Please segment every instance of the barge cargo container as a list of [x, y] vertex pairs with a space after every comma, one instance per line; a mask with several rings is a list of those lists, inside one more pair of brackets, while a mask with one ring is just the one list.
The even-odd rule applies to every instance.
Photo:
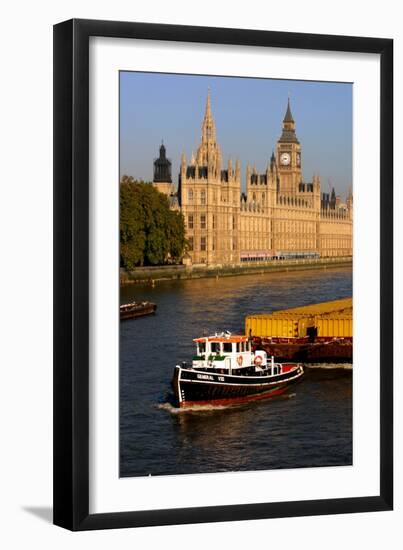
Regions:
[[245, 333], [254, 339], [255, 345], [261, 346], [266, 352], [283, 360], [314, 362], [319, 361], [351, 361], [353, 344], [353, 322], [352, 299], [348, 298], [345, 299], [320, 303], [268, 313], [255, 314], [247, 316], [245, 320]]

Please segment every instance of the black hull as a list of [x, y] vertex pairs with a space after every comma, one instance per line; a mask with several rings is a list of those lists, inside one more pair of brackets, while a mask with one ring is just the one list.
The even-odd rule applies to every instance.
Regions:
[[303, 373], [303, 369], [297, 366], [292, 371], [274, 376], [233, 376], [182, 369], [176, 366], [173, 382], [173, 386], [178, 406], [183, 407], [188, 407], [196, 405], [206, 405], [210, 404], [217, 405], [233, 404], [262, 399], [279, 395], [287, 391], [288, 387], [299, 380]]
[[352, 362], [353, 343], [351, 339], [333, 339], [328, 341], [300, 342], [270, 342], [263, 339], [258, 343], [258, 348], [264, 350], [270, 356], [274, 356], [279, 361], [318, 362]]

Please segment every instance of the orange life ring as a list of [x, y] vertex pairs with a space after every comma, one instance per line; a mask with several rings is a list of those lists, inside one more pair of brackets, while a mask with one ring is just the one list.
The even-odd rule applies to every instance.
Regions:
[[239, 366], [242, 366], [243, 362], [243, 356], [238, 356], [237, 358], [237, 362]]
[[259, 354], [258, 356], [256, 356], [254, 360], [254, 364], [257, 366], [260, 366], [262, 363], [262, 358]]

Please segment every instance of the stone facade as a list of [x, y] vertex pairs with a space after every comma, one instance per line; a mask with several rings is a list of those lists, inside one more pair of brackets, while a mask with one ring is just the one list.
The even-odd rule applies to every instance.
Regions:
[[[211, 97], [208, 93], [200, 146], [187, 165], [185, 154], [182, 155], [177, 195], [175, 194], [170, 177], [162, 182], [154, 162], [154, 184], [160, 191], [170, 195], [173, 206], [179, 205], [184, 217], [189, 246], [187, 255], [193, 264], [220, 265], [234, 265], [246, 262], [267, 261], [277, 258], [352, 256], [352, 197], [351, 192], [344, 205], [332, 189], [331, 195], [321, 193], [321, 183], [318, 175], [313, 176], [312, 182], [304, 182], [302, 175], [302, 154], [289, 101], [283, 123], [282, 133], [264, 173], [258, 173], [255, 167], [246, 166], [246, 192], [241, 194], [241, 169], [239, 159], [235, 163], [230, 159], [227, 166], [223, 166], [221, 150], [216, 140], [216, 129], [211, 107]], [[163, 153], [165, 160], [165, 147]]]

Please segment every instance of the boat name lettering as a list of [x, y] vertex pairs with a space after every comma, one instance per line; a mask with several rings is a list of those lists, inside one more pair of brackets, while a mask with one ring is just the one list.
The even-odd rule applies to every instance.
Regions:
[[210, 375], [204, 374], [197, 374], [197, 378], [200, 379], [210, 380], [214, 380], [214, 377]]

